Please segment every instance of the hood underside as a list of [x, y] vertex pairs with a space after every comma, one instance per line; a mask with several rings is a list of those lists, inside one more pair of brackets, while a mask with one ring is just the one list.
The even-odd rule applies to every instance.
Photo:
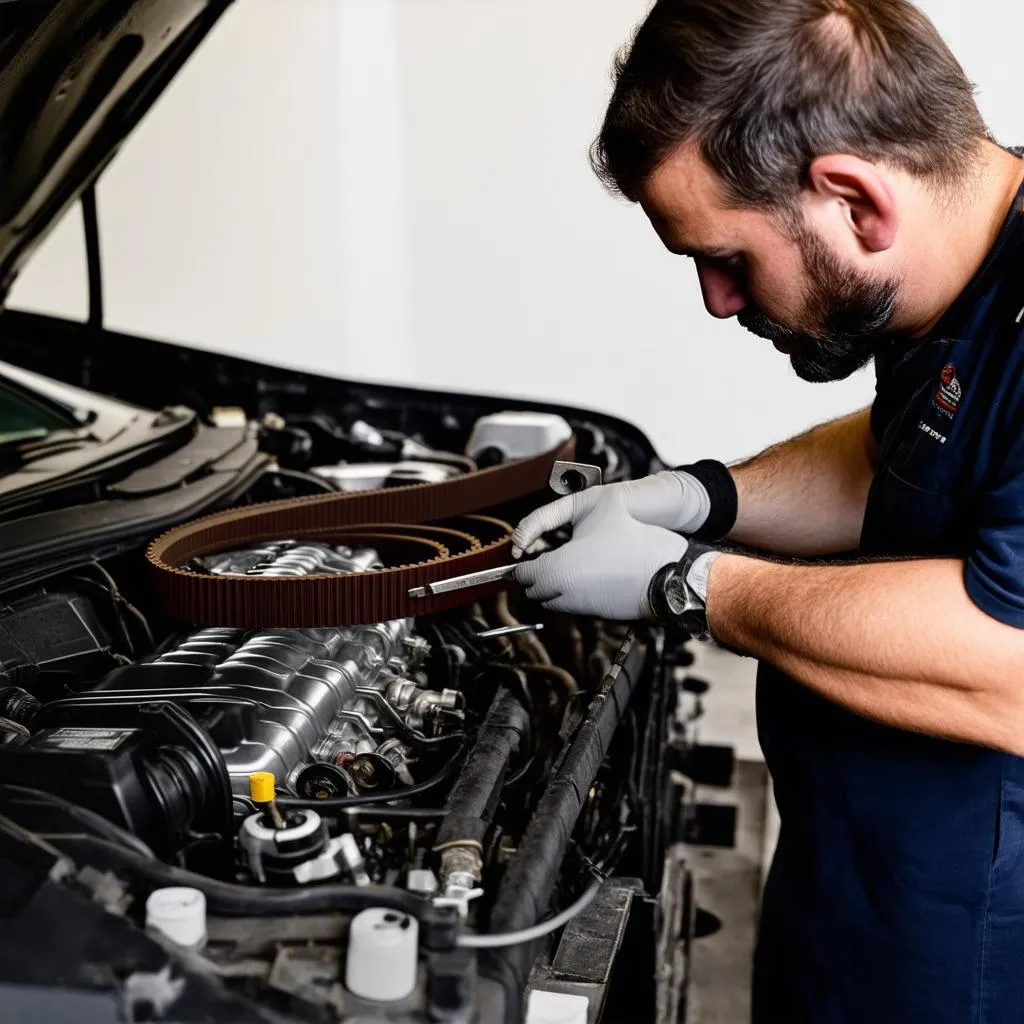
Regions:
[[232, 0], [15, 0], [0, 4], [0, 301], [2, 305], [20, 268], [66, 209], [97, 177]]

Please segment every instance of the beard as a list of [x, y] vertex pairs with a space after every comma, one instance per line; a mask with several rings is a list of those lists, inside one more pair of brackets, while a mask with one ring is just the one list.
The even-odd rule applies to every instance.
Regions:
[[740, 324], [755, 335], [776, 343], [789, 353], [792, 367], [801, 379], [812, 382], [827, 382], [845, 379], [871, 361], [892, 323], [899, 291], [898, 280], [860, 276], [842, 265], [839, 259], [818, 236], [801, 227], [796, 235], [810, 283], [805, 316], [808, 322], [822, 324], [821, 328], [812, 334], [788, 327], [770, 318], [753, 306], [747, 306], [737, 317]]

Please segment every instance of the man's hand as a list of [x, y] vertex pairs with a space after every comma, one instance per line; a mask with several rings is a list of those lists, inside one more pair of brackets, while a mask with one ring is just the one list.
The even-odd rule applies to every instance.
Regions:
[[564, 526], [579, 523], [600, 505], [607, 504], [622, 510], [637, 522], [687, 534], [695, 532], [706, 522], [710, 511], [710, 498], [704, 486], [691, 474], [681, 471], [664, 471], [638, 480], [596, 487], [570, 495], [543, 507], [524, 519], [513, 534], [513, 557], [518, 558], [530, 549], [542, 535]]
[[[573, 495], [540, 509], [525, 519], [516, 532], [522, 550], [549, 530], [561, 525], [572, 525], [573, 539], [556, 550], [520, 564], [514, 578], [526, 591], [527, 596], [551, 610], [619, 621], [634, 621], [652, 617], [649, 594], [652, 579], [663, 566], [680, 561], [687, 549], [687, 540], [665, 527], [649, 525], [636, 519], [631, 510], [629, 489], [618, 484]], [[679, 485], [669, 480], [668, 485], [676, 491], [678, 502]]]

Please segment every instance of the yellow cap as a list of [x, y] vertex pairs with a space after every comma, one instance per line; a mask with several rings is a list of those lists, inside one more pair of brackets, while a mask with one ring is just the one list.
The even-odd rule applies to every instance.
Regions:
[[272, 772], [259, 772], [249, 774], [250, 796], [254, 803], [267, 803], [274, 799], [276, 788], [275, 777]]

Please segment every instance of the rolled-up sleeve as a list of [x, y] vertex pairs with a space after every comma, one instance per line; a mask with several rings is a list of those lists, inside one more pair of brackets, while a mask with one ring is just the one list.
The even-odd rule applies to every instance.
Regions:
[[1024, 430], [1014, 443], [980, 502], [976, 543], [966, 562], [965, 583], [970, 598], [984, 611], [998, 620], [1016, 627], [1024, 628]]

